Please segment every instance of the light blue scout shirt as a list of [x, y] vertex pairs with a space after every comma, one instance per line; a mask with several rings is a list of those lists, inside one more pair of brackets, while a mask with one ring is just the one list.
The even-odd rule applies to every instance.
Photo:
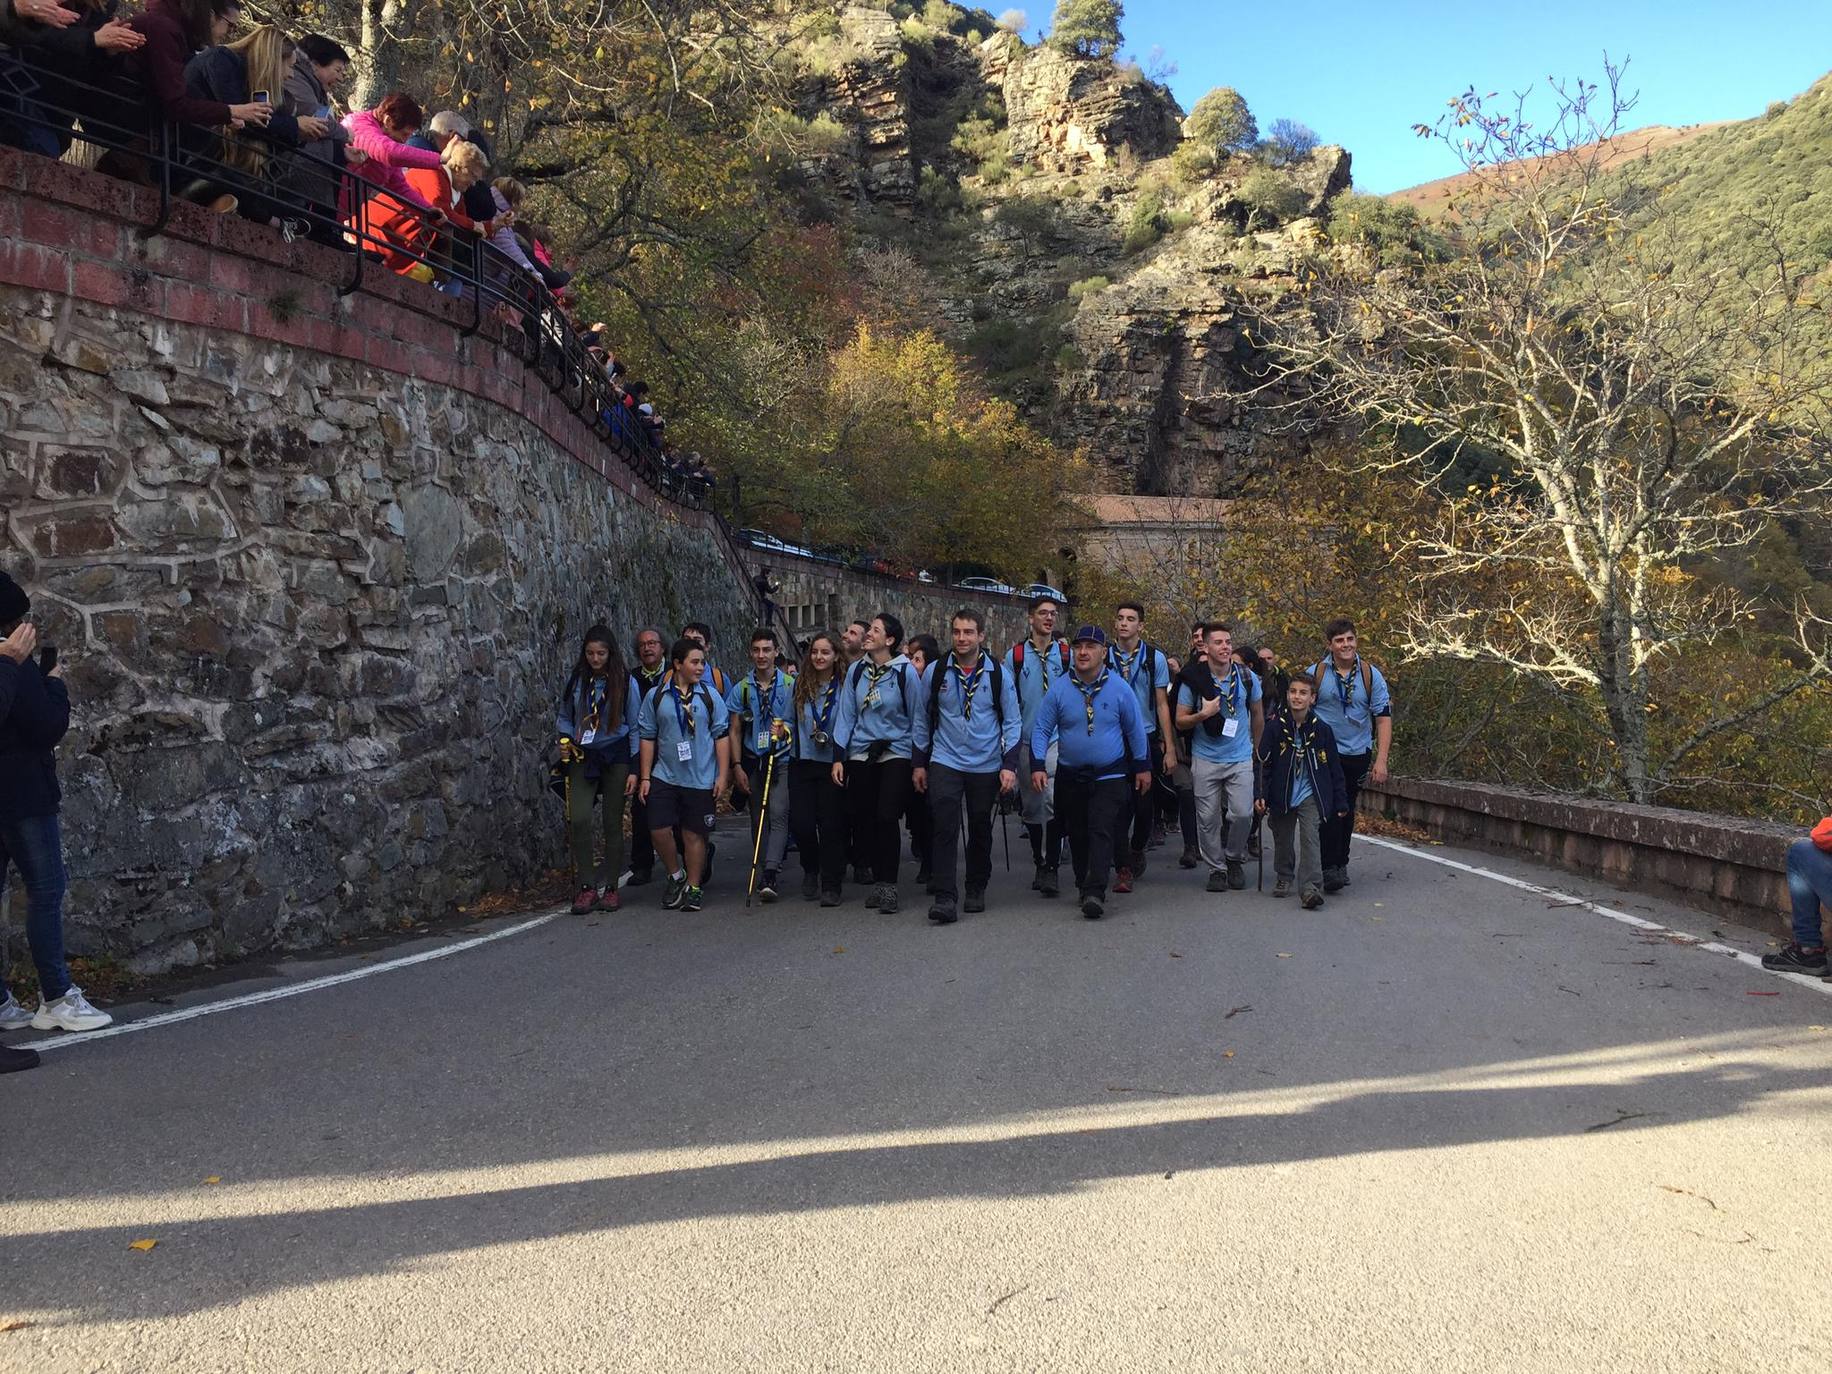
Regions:
[[1040, 704], [1050, 686], [1070, 670], [1064, 668], [1063, 641], [1055, 641], [1047, 651], [1039, 652], [1034, 643], [1027, 639], [1021, 642], [1023, 653], [1022, 672], [1016, 666], [1019, 646], [1015, 645], [1006, 655], [1004, 667], [1007, 676], [1014, 679], [1022, 716], [1023, 738], [1028, 739]]
[[799, 707], [795, 717], [791, 757], [797, 761], [833, 762], [832, 730], [836, 722], [838, 698], [845, 669], [845, 665], [837, 665], [833, 675], [825, 685], [816, 688], [812, 702]]
[[[1094, 781], [1123, 777], [1149, 767], [1142, 713], [1132, 690], [1104, 666], [1095, 683], [1084, 687], [1073, 674], [1052, 678], [1051, 689], [1040, 705], [1030, 736], [1033, 760], [1043, 758], [1052, 739], [1059, 743], [1059, 784], [1064, 771], [1092, 769]], [[1091, 724], [1088, 719], [1088, 705], [1091, 697], [1094, 717]]]
[[729, 714], [746, 722], [743, 738], [746, 749], [761, 759], [773, 752], [787, 754], [793, 741], [771, 741], [771, 720], [791, 721], [794, 677], [779, 669], [772, 669], [770, 677], [760, 683], [755, 671], [732, 683], [725, 701]]
[[561, 703], [556, 722], [559, 734], [572, 739], [575, 744], [600, 756], [609, 767], [627, 755], [633, 762], [639, 755], [639, 738], [634, 727], [643, 695], [633, 675], [627, 684], [622, 721], [614, 731], [596, 723], [607, 716], [606, 685], [603, 679], [577, 683]]
[[899, 653], [880, 668], [867, 657], [847, 669], [838, 695], [833, 734], [838, 759], [866, 760], [870, 744], [886, 740], [890, 746], [886, 756], [907, 759], [913, 756], [913, 723], [917, 711], [923, 708], [922, 681], [907, 657]]
[[[1129, 655], [1123, 653], [1116, 644], [1109, 646], [1107, 662], [1109, 667], [1134, 689], [1144, 718], [1147, 735], [1155, 735], [1159, 729], [1156, 707], [1156, 692], [1168, 689], [1170, 680], [1167, 660], [1162, 650], [1141, 640], [1139, 647]], [[1149, 656], [1152, 667], [1147, 671], [1146, 661]]]
[[[1216, 680], [1217, 694], [1224, 702], [1221, 714], [1191, 731], [1192, 751], [1195, 757], [1215, 764], [1232, 764], [1249, 761], [1253, 751], [1251, 704], [1263, 699], [1259, 676], [1233, 663], [1226, 678]], [[1200, 705], [1186, 682], [1177, 692], [1176, 708], [1195, 713]], [[1238, 724], [1232, 737], [1224, 733], [1211, 734], [1209, 727], [1218, 721], [1225, 722], [1231, 718]]]
[[644, 697], [637, 728], [641, 739], [655, 741], [655, 756], [651, 778], [681, 788], [711, 790], [718, 774], [715, 744], [729, 730], [729, 711], [704, 680], [692, 689], [688, 703], [683, 703], [671, 682]]
[[1319, 683], [1313, 712], [1334, 731], [1339, 755], [1367, 755], [1373, 750], [1374, 718], [1391, 716], [1391, 707], [1388, 686], [1380, 669], [1370, 664], [1371, 695], [1363, 686], [1361, 661], [1358, 654], [1355, 663], [1346, 675], [1336, 672], [1333, 658], [1327, 657], [1313, 667]]
[[[995, 660], [983, 651], [973, 669], [964, 674], [957, 668], [952, 652], [928, 668], [924, 675], [923, 707], [914, 721], [915, 757], [965, 773], [989, 773], [1004, 768], [1016, 769], [1016, 753], [1023, 725], [1013, 673], [1000, 670], [1002, 701], [995, 703], [992, 695]], [[929, 720], [929, 698], [939, 690], [936, 727], [932, 739]]]

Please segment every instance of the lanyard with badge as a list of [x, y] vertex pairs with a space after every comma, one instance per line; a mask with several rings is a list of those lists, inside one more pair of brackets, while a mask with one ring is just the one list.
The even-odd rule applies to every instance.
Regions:
[[831, 744], [830, 725], [837, 696], [837, 689], [839, 679], [837, 669], [826, 685], [823, 703], [814, 713], [813, 743], [820, 748], [826, 748]]
[[982, 676], [985, 661], [983, 657], [976, 659], [973, 671], [970, 675], [961, 669], [957, 660], [952, 660], [953, 668], [957, 678], [963, 707], [963, 719], [970, 720], [973, 700]]
[[602, 679], [593, 678], [588, 689], [588, 708], [577, 743], [582, 747], [592, 744], [596, 738], [607, 689], [607, 683]]
[[1240, 726], [1236, 701], [1236, 693], [1238, 689], [1240, 668], [1237, 663], [1231, 666], [1225, 686], [1217, 683], [1217, 696], [1226, 714], [1222, 726], [1222, 738], [1231, 738], [1238, 734]]
[[1086, 716], [1087, 733], [1091, 736], [1095, 731], [1096, 717], [1095, 702], [1107, 682], [1109, 675], [1104, 668], [1099, 678], [1092, 684], [1083, 683], [1079, 678], [1072, 679], [1083, 697]]
[[673, 693], [676, 716], [682, 738], [677, 743], [677, 759], [681, 762], [691, 762], [693, 757], [693, 740], [696, 730], [696, 719], [691, 689], [684, 694], [677, 683]]
[[779, 731], [780, 718], [775, 710], [778, 687], [778, 679], [773, 670], [767, 697], [758, 675], [753, 672], [751, 684], [758, 708], [753, 717], [755, 732], [755, 750], [759, 755], [773, 751]]

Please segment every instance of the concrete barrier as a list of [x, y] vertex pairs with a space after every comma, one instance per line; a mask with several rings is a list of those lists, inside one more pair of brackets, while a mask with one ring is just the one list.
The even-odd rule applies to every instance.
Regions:
[[1802, 833], [1798, 827], [1600, 799], [1589, 799], [1472, 783], [1396, 777], [1382, 786], [1364, 788], [1360, 809], [1421, 827], [1443, 841], [1525, 856], [1637, 892], [1655, 895], [1770, 932], [1785, 934], [1788, 928], [1785, 868], [1787, 846]]

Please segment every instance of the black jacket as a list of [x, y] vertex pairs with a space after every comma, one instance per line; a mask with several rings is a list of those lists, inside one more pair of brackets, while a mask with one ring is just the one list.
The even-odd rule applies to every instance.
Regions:
[[46, 677], [34, 658], [19, 664], [0, 656], [0, 819], [8, 820], [57, 815], [62, 795], [56, 778], [54, 749], [69, 727], [69, 698], [63, 680]]
[[1346, 811], [1348, 793], [1333, 730], [1312, 711], [1301, 728], [1296, 726], [1289, 712], [1283, 711], [1267, 717], [1255, 757], [1255, 798], [1266, 802], [1268, 815], [1285, 815], [1294, 768], [1302, 768], [1308, 776], [1321, 819], [1327, 820]]
[[[221, 102], [225, 107], [250, 102], [247, 65], [242, 56], [227, 47], [211, 47], [193, 55], [184, 66], [184, 81], [187, 95], [196, 102]], [[252, 123], [240, 131], [242, 135], [290, 149], [299, 145], [299, 131], [296, 116], [291, 112], [282, 89], [268, 92], [274, 110], [266, 127]], [[189, 146], [219, 156], [220, 143], [212, 130], [199, 129], [188, 125], [182, 131]]]

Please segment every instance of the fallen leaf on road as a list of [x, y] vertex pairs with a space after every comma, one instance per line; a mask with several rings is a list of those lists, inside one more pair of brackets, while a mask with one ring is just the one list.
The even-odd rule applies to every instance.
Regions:
[[143, 1252], [150, 1251], [156, 1247], [158, 1243], [157, 1239], [146, 1238], [131, 1242], [129, 1248]]
[[1825, 1032], [1828, 1028], [1824, 1025], [1810, 1025], [1806, 1028], [1811, 1032]]
[[1230, 1049], [1223, 1051], [1223, 1058], [1228, 1059], [1235, 1057], [1235, 1051]]
[[0, 1333], [6, 1333], [26, 1329], [36, 1325], [32, 1320], [17, 1319], [0, 1323]]
[[1282, 959], [1288, 959], [1294, 956], [1290, 953], [1286, 952], [1278, 952], [1275, 957]]
[[845, 953], [845, 947], [841, 946], [835, 946], [832, 952], [836, 954]]
[[213, 1186], [222, 1183], [222, 1178], [218, 1175], [212, 1175], [203, 1179], [203, 1184]]

